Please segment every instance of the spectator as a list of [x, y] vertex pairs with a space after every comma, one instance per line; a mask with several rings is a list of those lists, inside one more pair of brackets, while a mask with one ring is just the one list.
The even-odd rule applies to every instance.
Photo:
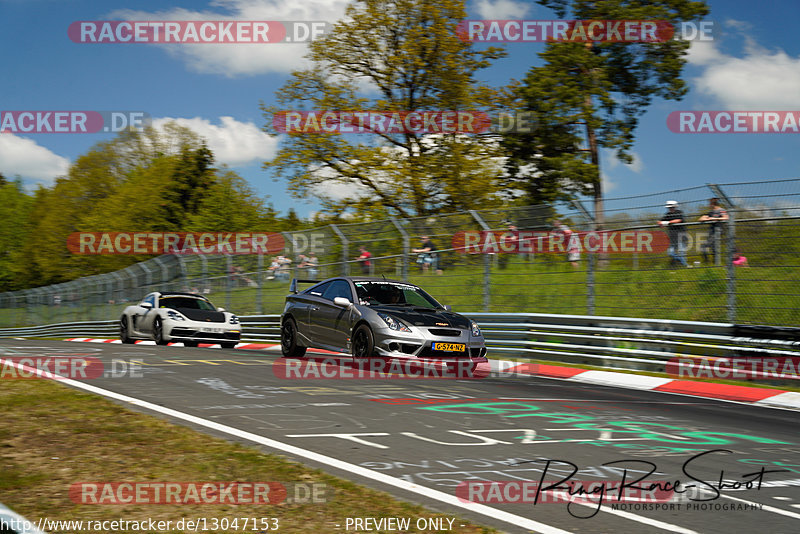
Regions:
[[574, 232], [557, 218], [553, 222], [554, 232], [563, 236], [563, 240], [564, 246], [567, 251], [566, 259], [576, 268], [579, 266], [580, 254], [580, 243], [578, 236], [574, 236]]
[[370, 259], [372, 255], [363, 245], [359, 247], [360, 254], [357, 259], [360, 263], [362, 274], [367, 275], [371, 273], [372, 269], [372, 264]]
[[267, 269], [268, 274], [267, 279], [271, 280], [276, 278], [276, 274], [281, 265], [278, 261], [278, 256], [272, 258], [270, 265]]
[[417, 261], [421, 265], [423, 272], [427, 273], [428, 269], [432, 267], [435, 270], [436, 274], [443, 274], [438, 264], [438, 255], [436, 252], [436, 247], [427, 235], [423, 235], [421, 238], [422, 243], [421, 248], [412, 249], [412, 252], [419, 254]]
[[308, 273], [309, 277], [314, 278], [318, 275], [318, 271], [319, 261], [315, 253], [312, 251], [306, 259], [307, 269], [308, 267]]
[[671, 260], [669, 265], [674, 267], [677, 263], [687, 268], [688, 266], [685, 255], [686, 230], [683, 225], [684, 219], [683, 212], [678, 209], [678, 202], [671, 200], [666, 203], [667, 213], [657, 222], [661, 226], [666, 228], [670, 243], [668, 251]]
[[744, 267], [748, 266], [748, 262], [746, 257], [736, 252], [733, 256], [732, 264], [735, 266], [744, 266]]
[[710, 251], [715, 261], [718, 254], [717, 243], [723, 232], [723, 223], [729, 220], [728, 212], [720, 206], [718, 197], [710, 198], [709, 205], [709, 212], [701, 216], [698, 221], [702, 222], [709, 223], [709, 233], [706, 241], [701, 247], [704, 262], [708, 262], [708, 253]]
[[291, 270], [291, 266], [292, 260], [286, 256], [280, 255], [276, 257], [278, 266], [275, 272], [275, 279], [286, 280], [290, 279]]

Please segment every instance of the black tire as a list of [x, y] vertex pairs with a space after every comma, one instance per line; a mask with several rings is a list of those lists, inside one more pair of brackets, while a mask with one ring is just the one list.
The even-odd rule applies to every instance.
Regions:
[[167, 345], [168, 341], [164, 339], [163, 334], [163, 326], [160, 318], [155, 318], [153, 325], [153, 338], [157, 345]]
[[197, 347], [199, 342], [195, 341], [184, 341], [183, 343], [185, 347]]
[[235, 347], [238, 343], [236, 342], [221, 342], [220, 345], [223, 349], [231, 349]]
[[120, 323], [119, 327], [120, 331], [120, 336], [119, 334], [120, 339], [123, 344], [133, 344], [136, 342], [129, 336], [128, 319], [124, 316], [120, 318]]
[[298, 344], [297, 335], [297, 328], [294, 319], [290, 317], [285, 320], [281, 328], [281, 348], [283, 357], [296, 358], [304, 356], [307, 349]]
[[372, 332], [368, 325], [364, 324], [360, 324], [355, 330], [352, 337], [351, 348], [351, 353], [354, 360], [363, 360], [371, 358], [374, 354], [374, 337]]

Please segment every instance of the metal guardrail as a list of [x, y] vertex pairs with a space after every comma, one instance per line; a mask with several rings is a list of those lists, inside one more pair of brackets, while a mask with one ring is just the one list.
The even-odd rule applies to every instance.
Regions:
[[[468, 313], [483, 329], [490, 356], [515, 357], [594, 366], [612, 369], [633, 370], [664, 373], [669, 360], [680, 357], [730, 358], [769, 357], [800, 357], [800, 328], [791, 328], [668, 320], [575, 315]], [[118, 321], [106, 321], [63, 323], [22, 328], [0, 329], [0, 337], [117, 337]], [[279, 315], [239, 316], [242, 323], [242, 342], [280, 343]]]

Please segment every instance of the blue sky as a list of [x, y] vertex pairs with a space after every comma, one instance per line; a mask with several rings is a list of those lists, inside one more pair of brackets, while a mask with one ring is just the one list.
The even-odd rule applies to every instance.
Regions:
[[[317, 201], [290, 198], [284, 182], [275, 180], [260, 164], [274, 155], [280, 141], [265, 135], [259, 101], [273, 104], [275, 92], [288, 78], [290, 70], [302, 66], [305, 44], [225, 45], [80, 44], [69, 41], [67, 27], [78, 20], [186, 20], [215, 19], [336, 21], [347, 2], [339, 0], [220, 0], [214, 1], [0, 0], [0, 20], [4, 21], [0, 42], [0, 59], [5, 75], [0, 86], [0, 110], [120, 110], [145, 111], [157, 121], [177, 119], [207, 138], [218, 160], [244, 176], [259, 194], [268, 195], [275, 208], [285, 213], [291, 206], [303, 217], [317, 209]], [[711, 19], [717, 24], [713, 42], [694, 43], [684, 75], [691, 92], [680, 102], [656, 100], [641, 121], [634, 150], [635, 164], [624, 166], [605, 153], [602, 165], [608, 197], [627, 196], [712, 183], [800, 177], [800, 134], [677, 134], [669, 131], [665, 119], [670, 112], [682, 110], [800, 110], [800, 45], [793, 22], [800, 14], [800, 4], [794, 0], [755, 3], [750, 0], [711, 1]], [[7, 176], [20, 175], [31, 188], [38, 183], [51, 184], [55, 177], [66, 173], [69, 163], [99, 141], [111, 138], [113, 134], [5, 134], [0, 134], [0, 171]], [[532, 2], [469, 0], [467, 6], [469, 19], [554, 19], [553, 13]], [[484, 82], [500, 86], [512, 78], [522, 78], [531, 66], [537, 64], [541, 44], [508, 43], [508, 56], [483, 73]]]

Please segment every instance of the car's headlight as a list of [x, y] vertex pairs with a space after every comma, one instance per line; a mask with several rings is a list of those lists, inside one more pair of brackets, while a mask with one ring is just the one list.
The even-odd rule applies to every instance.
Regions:
[[236, 315], [231, 315], [229, 322], [231, 324], [239, 324], [240, 321]]
[[381, 317], [391, 330], [406, 332], [410, 332], [410, 329], [404, 324], [400, 321], [389, 315], [384, 313], [377, 313]]
[[186, 319], [184, 316], [177, 312], [173, 310], [168, 310], [167, 313], [168, 318], [171, 319], [178, 321], [185, 321]]
[[475, 321], [471, 321], [471, 332], [473, 337], [480, 337], [481, 333], [480, 329], [478, 325]]

